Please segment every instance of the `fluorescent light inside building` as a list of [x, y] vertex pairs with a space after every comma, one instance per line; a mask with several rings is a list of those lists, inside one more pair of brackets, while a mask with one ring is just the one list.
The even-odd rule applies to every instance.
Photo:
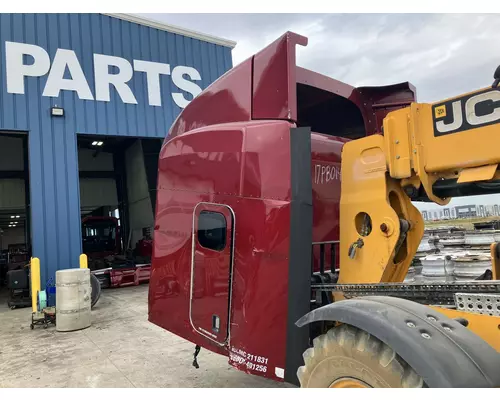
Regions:
[[96, 141], [95, 141], [91, 143], [93, 144], [91, 145], [96, 146], [98, 142]]

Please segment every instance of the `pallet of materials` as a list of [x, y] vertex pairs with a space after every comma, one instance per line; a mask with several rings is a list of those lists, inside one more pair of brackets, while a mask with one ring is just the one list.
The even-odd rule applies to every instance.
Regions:
[[406, 282], [459, 281], [468, 281], [477, 279], [485, 274], [487, 270], [491, 269], [491, 260], [490, 247], [491, 243], [500, 242], [500, 230], [489, 229], [477, 230], [468, 230], [458, 227], [436, 227], [426, 229], [424, 236], [405, 280]]

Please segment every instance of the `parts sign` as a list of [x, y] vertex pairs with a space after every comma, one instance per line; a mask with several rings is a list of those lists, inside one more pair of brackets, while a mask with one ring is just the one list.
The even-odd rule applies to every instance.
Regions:
[[[160, 80], [162, 75], [170, 75], [173, 83], [177, 88], [190, 94], [194, 99], [202, 90], [194, 81], [201, 81], [201, 75], [195, 68], [181, 65], [171, 68], [170, 64], [139, 60], [133, 60], [132, 64], [126, 59], [114, 56], [99, 54], [93, 54], [93, 63], [94, 93], [93, 93], [75, 52], [67, 49], [57, 49], [52, 63], [46, 50], [36, 45], [6, 41], [5, 43], [7, 92], [14, 94], [25, 94], [25, 77], [40, 77], [48, 75], [43, 91], [41, 96], [58, 97], [63, 90], [76, 92], [80, 100], [85, 100], [110, 102], [110, 86], [114, 87], [118, 95], [125, 104], [139, 104], [128, 82], [133, 78], [135, 72], [145, 73], [147, 82], [148, 101], [150, 106], [162, 106]], [[185, 108], [192, 99], [187, 99], [181, 91], [171, 93], [173, 101], [181, 108]]]

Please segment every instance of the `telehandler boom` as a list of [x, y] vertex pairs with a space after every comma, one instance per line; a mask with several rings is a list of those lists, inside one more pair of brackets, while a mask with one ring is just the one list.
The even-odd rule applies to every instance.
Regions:
[[149, 321], [196, 344], [194, 367], [201, 347], [228, 356], [230, 364], [242, 371], [306, 387], [500, 387], [500, 246], [494, 242], [491, 247], [492, 265], [488, 279], [456, 283], [408, 284], [403, 282], [424, 233], [423, 219], [411, 201], [431, 201], [444, 206], [452, 197], [500, 192], [500, 152], [496, 146], [500, 139], [500, 67], [491, 87], [432, 104], [416, 103], [414, 87], [407, 83], [388, 86], [355, 88], [295, 65], [295, 45], [307, 45], [307, 38], [288, 32], [281, 38], [228, 72], [206, 89], [182, 111], [170, 131], [160, 153], [155, 235], [149, 297]]

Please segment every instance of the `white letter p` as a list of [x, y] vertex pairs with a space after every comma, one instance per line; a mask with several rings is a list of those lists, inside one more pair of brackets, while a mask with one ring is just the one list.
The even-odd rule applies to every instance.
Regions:
[[[6, 55], [6, 69], [7, 91], [9, 93], [20, 94], [25, 94], [24, 85], [24, 76], [39, 77], [47, 74], [50, 68], [50, 59], [48, 53], [41, 47], [35, 45], [5, 41]], [[33, 57], [34, 61], [33, 63], [28, 65], [24, 64], [24, 55], [29, 55]]]

